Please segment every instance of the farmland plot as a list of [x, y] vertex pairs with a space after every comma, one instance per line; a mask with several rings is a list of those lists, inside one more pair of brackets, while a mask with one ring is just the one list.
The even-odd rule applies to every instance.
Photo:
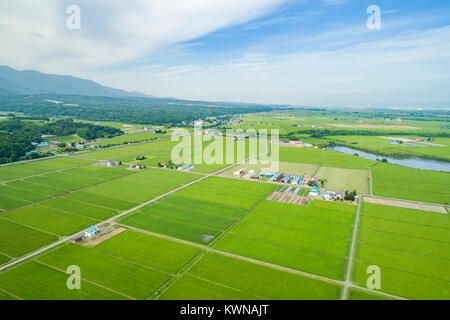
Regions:
[[367, 165], [371, 163], [372, 161], [359, 157], [352, 156], [327, 150], [306, 148], [284, 147], [280, 147], [280, 161], [287, 162], [293, 162], [317, 164], [323, 166], [353, 169], [365, 169]]
[[57, 240], [56, 236], [26, 226], [6, 219], [2, 215], [0, 218], [0, 256], [3, 254], [16, 258], [49, 244]]
[[348, 169], [325, 167], [321, 167], [316, 174], [320, 179], [326, 180], [325, 187], [329, 189], [338, 191], [355, 190], [359, 193], [367, 193], [368, 185], [368, 174], [367, 170], [362, 170]]
[[29, 176], [43, 173], [66, 168], [74, 167], [88, 164], [93, 162], [89, 160], [78, 159], [63, 157], [65, 158], [58, 158], [48, 159], [42, 160], [16, 164], [5, 166], [0, 167], [0, 181], [5, 181], [22, 178]]
[[208, 253], [205, 257], [200, 260], [189, 272], [179, 279], [166, 291], [158, 298], [162, 299], [338, 299], [340, 287], [336, 285], [282, 271], [236, 259], [212, 253]]
[[109, 254], [98, 251], [93, 248], [88, 248], [80, 245], [68, 244], [37, 258], [37, 261], [50, 265], [60, 270], [66, 270], [68, 266], [73, 265], [79, 266], [83, 273], [83, 278], [94, 282], [111, 289], [129, 298], [144, 299], [152, 292], [168, 280], [169, 275], [162, 272], [153, 270], [144, 266], [124, 260]]
[[86, 192], [102, 196], [105, 196], [117, 199], [142, 203], [150, 200], [155, 197], [195, 180], [199, 178], [197, 175], [166, 170], [158, 169], [150, 169], [143, 172], [105, 183], [85, 190]]
[[72, 234], [100, 221], [99, 220], [68, 213], [39, 205], [32, 205], [2, 214], [1, 216], [28, 226], [57, 235], [63, 236]]
[[65, 271], [56, 270], [34, 261], [28, 261], [18, 266], [0, 273], [0, 288], [22, 299], [31, 300], [119, 300], [126, 299], [124, 296], [91, 283], [84, 280], [80, 281], [82, 290], [67, 290], [67, 275]]
[[374, 204], [364, 203], [362, 212], [357, 249], [356, 262], [354, 266], [353, 282], [364, 286], [367, 278], [366, 268], [370, 265], [378, 265], [381, 270], [382, 291], [406, 298], [415, 299], [450, 299], [450, 277], [448, 273], [450, 266], [450, 227], [448, 215], [434, 212], [427, 212], [411, 209], [383, 206]]
[[423, 170], [404, 167], [388, 164], [379, 163], [371, 168], [373, 179], [373, 186], [375, 195], [404, 199], [436, 203], [446, 203], [450, 198], [450, 173]]
[[213, 177], [198, 183], [140, 210], [121, 220], [122, 223], [135, 227], [199, 243], [209, 243], [223, 232], [230, 226], [252, 206], [266, 195], [275, 186]]
[[306, 207], [285, 203], [269, 201], [264, 201], [256, 208], [239, 224], [230, 231], [215, 247], [219, 249], [299, 270], [326, 276], [335, 279], [342, 279], [346, 263], [352, 228], [355, 206], [348, 206], [354, 210], [349, 213], [347, 205], [332, 203], [326, 204], [330, 209], [322, 208], [318, 210], [314, 207]]

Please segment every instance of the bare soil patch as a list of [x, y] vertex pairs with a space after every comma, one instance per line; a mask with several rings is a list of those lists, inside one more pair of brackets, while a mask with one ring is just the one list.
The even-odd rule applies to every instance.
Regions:
[[288, 203], [299, 205], [303, 205], [304, 206], [308, 204], [309, 200], [308, 198], [302, 196], [291, 194], [280, 192], [275, 191], [267, 197], [267, 200], [269, 200]]
[[396, 200], [384, 199], [378, 198], [364, 197], [364, 201], [370, 203], [389, 206], [399, 207], [418, 210], [434, 212], [445, 214], [447, 214], [447, 212], [445, 208], [441, 206], [424, 204], [409, 202]]
[[101, 243], [102, 242], [107, 240], [122, 232], [126, 230], [126, 229], [121, 227], [116, 229], [106, 234], [100, 236], [86, 243], [85, 246], [89, 247], [93, 247]]

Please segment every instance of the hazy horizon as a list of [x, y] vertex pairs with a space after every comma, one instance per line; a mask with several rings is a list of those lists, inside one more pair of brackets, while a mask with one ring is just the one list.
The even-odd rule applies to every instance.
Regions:
[[[67, 9], [73, 4], [69, 1], [43, 0], [38, 3], [25, 0], [4, 0], [0, 5], [0, 39], [9, 46], [0, 52], [0, 63], [20, 70], [31, 69], [46, 73], [70, 75], [95, 81], [103, 85], [157, 96], [191, 100], [220, 101], [331, 107], [373, 107], [446, 108], [450, 107], [450, 9], [450, 4], [439, 1], [381, 1], [331, 0], [312, 1], [302, 0], [197, 1], [175, 0], [168, 6], [166, 1], [158, 0], [151, 1], [137, 0], [127, 2], [84, 0], [77, 1], [80, 11], [80, 28], [69, 29], [67, 23], [74, 12]], [[367, 21], [372, 15], [368, 7], [375, 4], [381, 11], [379, 28], [368, 29]]]

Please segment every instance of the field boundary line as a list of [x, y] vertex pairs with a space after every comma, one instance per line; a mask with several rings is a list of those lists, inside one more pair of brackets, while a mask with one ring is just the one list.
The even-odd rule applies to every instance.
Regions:
[[236, 220], [231, 224], [215, 239], [209, 244], [210, 248], [216, 245], [221, 242], [220, 241], [224, 239], [226, 235], [230, 233], [231, 230], [242, 222], [250, 213], [264, 201], [265, 201], [268, 196], [272, 193], [274, 188], [273, 189], [269, 191], [260, 199], [253, 205], [249, 208]]
[[267, 300], [271, 300], [270, 298], [256, 294], [246, 291], [233, 287], [229, 286], [219, 282], [213, 281], [209, 279], [203, 278], [199, 276], [191, 274], [188, 274], [188, 276], [201, 280], [207, 282], [212, 283], [225, 288], [231, 289], [231, 290], [240, 292], [252, 295], [259, 298], [260, 299]]
[[46, 157], [34, 159], [24, 160], [13, 162], [8, 163], [0, 164], [0, 167], [5, 167], [13, 165], [35, 162], [39, 161], [43, 161], [51, 159], [62, 158], [67, 157], [67, 155], [58, 155], [54, 156]]
[[[339, 237], [334, 235], [330, 235], [322, 232], [318, 232], [305, 229], [299, 228], [295, 226], [281, 225], [276, 223], [264, 221], [260, 221], [255, 219], [248, 219], [247, 221], [257, 224], [261, 224], [273, 226], [283, 228], [290, 230], [297, 231], [301, 233], [311, 234], [325, 238], [333, 240], [349, 240], [348, 237]], [[347, 225], [343, 224], [341, 225], [351, 227], [351, 225]], [[330, 223], [330, 227], [331, 226], [336, 224]], [[270, 201], [272, 200], [267, 200]]]
[[24, 300], [24, 299], [14, 294], [13, 294], [6, 290], [0, 287], [0, 291], [6, 293], [6, 294], [11, 296], [12, 297], [17, 299], [18, 300]]
[[[446, 282], [450, 284], [450, 280], [434, 277], [432, 276], [419, 273], [408, 271], [403, 270], [395, 268], [391, 266], [385, 266], [380, 264], [379, 266], [384, 268], [408, 274], [422, 277], [443, 282]], [[370, 264], [370, 262], [363, 260], [359, 259], [355, 259], [362, 263], [369, 264]]]
[[[432, 228], [434, 229], [450, 231], [450, 229], [445, 227], [435, 226], [429, 225], [413, 222], [405, 221], [401, 221], [393, 219], [380, 217], [373, 216], [369, 215], [361, 214], [361, 216], [367, 218], [375, 220], [383, 220], [389, 222], [393, 222], [401, 224], [418, 226], [423, 227]], [[449, 244], [449, 242], [425, 238], [418, 236], [413, 236], [408, 234], [376, 229], [373, 227], [369, 227], [365, 226], [363, 228], [375, 231], [400, 235], [426, 240], [445, 243]]]
[[108, 210], [112, 210], [110, 211], [115, 212], [117, 213], [121, 211], [119, 210], [108, 207], [97, 204], [89, 203], [81, 200], [68, 198], [64, 196], [59, 197], [59, 198], [75, 202], [79, 202], [78, 203], [92, 206], [102, 208]]
[[[337, 280], [314, 274], [290, 268], [255, 259], [220, 250], [207, 246], [185, 240], [179, 239], [145, 230], [117, 223], [117, 225], [123, 226], [131, 230], [162, 239], [171, 241], [198, 248], [210, 252], [222, 255], [239, 260], [255, 264], [282, 271], [325, 282], [341, 286], [342, 286], [346, 283], [341, 280]], [[350, 282], [349, 287], [353, 287], [359, 289], [372, 293], [393, 298], [400, 300], [409, 300], [406, 298], [397, 296], [387, 293], [362, 287]]]
[[[110, 149], [123, 147], [135, 145], [142, 144], [157, 142], [171, 139], [171, 137], [165, 137], [163, 138], [156, 139], [154, 140], [140, 141], [127, 144], [123, 145], [121, 145], [123, 144], [110, 146], [111, 147], [98, 148], [94, 150], [84, 150], [75, 152], [74, 154], [81, 154], [86, 153], [106, 150]], [[73, 157], [73, 154], [61, 154], [63, 155], [58, 155], [47, 157], [35, 159], [23, 160], [9, 163], [1, 164], [0, 163], [0, 167], [25, 163], [35, 162], [36, 161], [42, 161], [54, 159], [59, 158], [71, 157], [75, 158], [77, 157]], [[186, 135], [181, 135], [184, 136], [188, 136]]]
[[[101, 221], [96, 224], [98, 225], [111, 223], [115, 220], [129, 214], [163, 198], [171, 194], [173, 194], [192, 185], [216, 175], [217, 174], [239, 164], [248, 159], [244, 159], [240, 161], [224, 168], [216, 172], [209, 174], [191, 182], [181, 186], [157, 197], [119, 214], [106, 220]], [[53, 243], [43, 247], [33, 252], [19, 258], [11, 262], [7, 263], [0, 267], [0, 271], [4, 270], [19, 263], [29, 259], [42, 253], [72, 239], [83, 235], [83, 231], [79, 231], [71, 235], [64, 237], [57, 241]], [[122, 177], [118, 177], [118, 179]]]
[[[53, 173], [62, 173], [69, 170], [80, 168], [82, 167], [91, 165], [93, 163], [89, 163], [85, 164], [81, 164], [77, 166], [70, 167], [64, 168], [59, 169], [46, 172], [44, 172], [23, 177], [9, 180], [1, 181], [2, 184], [10, 183], [12, 182], [25, 180], [36, 177], [43, 176]], [[85, 159], [87, 160], [85, 161], [91, 161], [89, 160]]]
[[348, 257], [346, 256], [339, 256], [332, 254], [334, 253], [329, 253], [315, 249], [303, 247], [299, 247], [291, 244], [285, 244], [274, 241], [271, 241], [267, 239], [261, 238], [245, 235], [243, 236], [237, 233], [230, 232], [232, 233], [229, 234], [233, 234], [241, 238], [245, 238], [251, 240], [263, 242], [268, 244], [272, 244], [281, 247], [297, 250], [302, 252], [306, 252], [316, 254], [320, 256], [326, 257], [330, 258], [345, 259]]
[[[349, 288], [353, 288], [361, 291], [369, 293], [374, 295], [381, 296], [394, 299], [397, 300], [409, 300], [409, 299], [402, 297], [401, 297], [387, 293], [380, 291], [370, 289], [359, 286], [352, 283], [349, 286]], [[346, 300], [348, 299], [348, 291], [347, 293]]]
[[340, 299], [342, 300], [346, 300], [348, 295], [348, 289], [351, 282], [351, 276], [352, 272], [354, 255], [356, 250], [356, 244], [359, 225], [360, 216], [361, 208], [363, 200], [363, 195], [359, 199], [358, 204], [355, 215], [352, 238], [350, 246], [349, 256], [346, 268], [346, 273], [344, 285], [341, 290], [341, 294]]
[[61, 238], [62, 236], [45, 230], [29, 225], [4, 216], [5, 215], [0, 215], [0, 220], [2, 219], [7, 220], [11, 222], [16, 223], [25, 227], [36, 230], [37, 231], [45, 233], [51, 235], [58, 237], [56, 238]]
[[102, 249], [98, 249], [94, 246], [95, 247], [90, 247], [84, 246], [80, 244], [76, 244], [78, 245], [101, 253], [125, 262], [136, 265], [149, 270], [171, 276], [175, 274], [170, 272], [165, 271], [146, 265], [142, 264], [138, 262], [127, 259], [116, 255], [110, 252], [101, 250]]
[[[235, 221], [238, 218], [235, 218], [228, 216], [221, 215], [216, 213], [208, 213], [201, 211], [198, 209], [191, 209], [194, 211], [198, 213], [207, 214], [217, 217], [226, 219]], [[175, 204], [169, 203], [164, 204], [167, 206], [169, 206], [175, 208], [179, 207], [180, 206]]]
[[178, 223], [183, 225], [196, 227], [201, 229], [205, 229], [205, 231], [212, 231], [223, 232], [223, 230], [216, 229], [211, 227], [207, 227], [200, 225], [184, 221], [176, 219], [158, 215], [143, 213], [138, 213], [146, 216], [150, 216], [155, 217], [162, 220], [166, 220], [166, 221]]
[[343, 285], [344, 282], [340, 280], [337, 280], [306, 272], [282, 266], [259, 260], [247, 257], [224, 251], [200, 244], [191, 242], [189, 241], [171, 237], [166, 235], [160, 234], [145, 230], [121, 224], [117, 224], [135, 231], [159, 238], [176, 242], [193, 247], [196, 247], [203, 250], [223, 255], [240, 260], [249, 262], [269, 267], [273, 269], [277, 269], [282, 271], [286, 271], [292, 273], [319, 280], [339, 285]]
[[171, 287], [174, 283], [182, 277], [194, 267], [207, 253], [207, 251], [203, 250], [202, 250], [195, 256], [190, 260], [179, 270], [156, 290], [147, 297], [146, 300], [155, 300]]
[[[410, 251], [402, 249], [393, 248], [375, 244], [370, 242], [358, 240], [359, 243], [368, 246], [386, 249], [403, 253], [412, 255], [425, 257], [434, 259], [439, 260], [443, 260], [449, 262], [450, 262], [450, 258], [446, 258], [433, 256], [425, 254]], [[441, 243], [440, 241], [428, 240], [431, 241]], [[450, 245], [449, 243], [443, 243], [445, 244]], [[359, 260], [362, 261], [364, 260]]]
[[[41, 186], [61, 191], [65, 191], [61, 194], [57, 195], [48, 195], [47, 194], [48, 198], [33, 202], [30, 202], [22, 206], [8, 210], [6, 210], [1, 213], [10, 212], [30, 206], [34, 205], [38, 205], [44, 202], [49, 201], [55, 199], [61, 198], [69, 194], [75, 193], [78, 192], [83, 191], [92, 187], [98, 186], [109, 182], [118, 180], [122, 178], [124, 178], [137, 173], [133, 173], [131, 174], [115, 177], [109, 180], [99, 182], [91, 185], [83, 186], [82, 188], [73, 190], [64, 190], [56, 188], [50, 187], [50, 186], [33, 182], [27, 182], [27, 183], [35, 185], [38, 187]], [[28, 191], [23, 189], [11, 187], [9, 187], [17, 190]], [[132, 202], [125, 200], [121, 200], [123, 201]]]
[[69, 215], [82, 217], [87, 219], [95, 221], [100, 222], [101, 220], [94, 218], [86, 216], [85, 216], [81, 214], [70, 212], [60, 209], [48, 206], [49, 205], [42, 204], [38, 204], [41, 206], [45, 207], [49, 209], [55, 210]]
[[0, 250], [0, 254], [6, 256], [6, 257], [11, 259], [15, 259], [15, 257], [9, 255], [1, 251]]
[[[99, 287], [112, 292], [118, 294], [127, 298], [131, 300], [137, 300], [136, 298], [129, 296], [128, 295], [115, 290], [98, 283], [91, 280], [87, 279], [83, 277], [80, 277], [80, 279]], [[37, 263], [38, 263], [51, 269], [53, 269], [62, 273], [67, 274], [66, 272], [56, 267], [43, 262], [37, 259], [33, 260]]]

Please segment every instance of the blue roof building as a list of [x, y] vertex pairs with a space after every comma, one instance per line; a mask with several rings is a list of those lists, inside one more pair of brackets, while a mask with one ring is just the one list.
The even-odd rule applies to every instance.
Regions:
[[98, 234], [99, 230], [98, 226], [92, 225], [84, 231], [84, 237], [87, 238], [91, 238]]

